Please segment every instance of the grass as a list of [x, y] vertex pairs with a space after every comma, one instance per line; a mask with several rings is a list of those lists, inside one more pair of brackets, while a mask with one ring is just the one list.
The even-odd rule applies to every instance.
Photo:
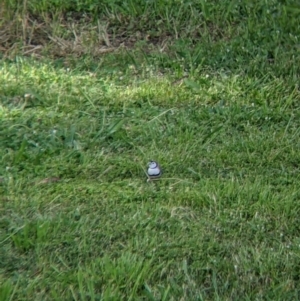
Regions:
[[[6, 1], [0, 39], [3, 54], [0, 64], [0, 255], [0, 300], [147, 300], [299, 300], [299, 280], [300, 248], [299, 223], [299, 130], [300, 126], [299, 61], [299, 22], [295, 15], [299, 9], [296, 2], [259, 1], [243, 6], [236, 1], [180, 2], [175, 10], [171, 2], [106, 1], [101, 7], [90, 1], [73, 2], [67, 7], [54, 1], [40, 2], [27, 0], [23, 6], [13, 1]], [[145, 173], [149, 159], [159, 160], [164, 172], [160, 181], [148, 183]], [[8, 15], [20, 16], [7, 26]], [[76, 18], [85, 12], [84, 20]]]

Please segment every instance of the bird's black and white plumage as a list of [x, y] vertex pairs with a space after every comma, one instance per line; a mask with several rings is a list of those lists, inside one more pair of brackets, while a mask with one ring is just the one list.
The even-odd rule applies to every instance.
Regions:
[[160, 167], [158, 163], [155, 161], [150, 161], [148, 164], [148, 169], [147, 171], [148, 177], [151, 181], [151, 179], [156, 179], [160, 177], [162, 172]]

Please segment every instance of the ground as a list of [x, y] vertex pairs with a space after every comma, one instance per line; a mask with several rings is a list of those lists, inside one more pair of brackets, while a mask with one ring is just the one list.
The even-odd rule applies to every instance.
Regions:
[[[21, 4], [15, 1], [5, 1], [2, 5], [0, 27], [0, 255], [0, 300], [298, 300], [300, 287], [299, 276], [300, 252], [299, 219], [299, 146], [300, 111], [299, 70], [299, 4], [295, 1], [221, 1], [104, 1], [99, 4], [91, 0], [64, 3], [29, 0]], [[160, 181], [147, 182], [146, 172], [148, 160], [157, 160], [164, 169]]]

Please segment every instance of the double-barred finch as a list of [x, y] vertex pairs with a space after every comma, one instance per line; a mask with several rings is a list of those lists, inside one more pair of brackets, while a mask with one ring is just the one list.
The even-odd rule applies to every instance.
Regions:
[[148, 164], [148, 168], [147, 173], [150, 180], [154, 179], [158, 179], [161, 175], [162, 172], [160, 167], [158, 163], [155, 161], [150, 161]]

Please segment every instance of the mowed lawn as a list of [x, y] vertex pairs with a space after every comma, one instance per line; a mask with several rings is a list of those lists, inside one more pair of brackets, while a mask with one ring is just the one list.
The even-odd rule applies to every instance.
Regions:
[[[299, 4], [295, 1], [196, 1], [102, 1], [79, 1], [72, 4], [29, 0], [22, 5], [12, 1], [5, 1], [0, 30], [0, 174], [0, 300], [156, 300], [300, 300], [300, 139], [300, 92], [299, 88], [300, 60], [300, 37]], [[147, 165], [150, 160], [158, 160], [163, 170], [163, 176], [157, 181], [147, 182]]]

